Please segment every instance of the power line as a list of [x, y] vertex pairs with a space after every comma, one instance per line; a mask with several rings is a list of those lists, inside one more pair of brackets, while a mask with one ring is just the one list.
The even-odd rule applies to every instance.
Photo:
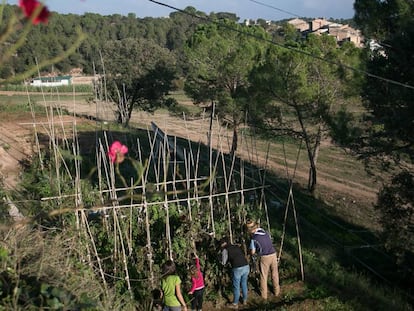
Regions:
[[253, 0], [247, 0], [263, 6], [274, 9], [275, 10], [297, 17], [302, 17], [294, 13], [292, 13], [283, 9], [278, 8], [259, 1]]
[[414, 90], [414, 86], [383, 77], [370, 73], [366, 71], [355, 68], [348, 65], [335, 62], [299, 49], [292, 47], [282, 45], [269, 39], [263, 38], [254, 34], [248, 33], [234, 28], [221, 22], [213, 20], [206, 16], [202, 16], [195, 14], [189, 12], [161, 2], [153, 0], [148, 0], [154, 3], [171, 9], [201, 20], [219, 25], [229, 30], [248, 36], [252, 37], [258, 40], [266, 42], [294, 52], [299, 53], [318, 60], [323, 61], [329, 64], [341, 67], [367, 76], [373, 78], [392, 84], [413, 90]]

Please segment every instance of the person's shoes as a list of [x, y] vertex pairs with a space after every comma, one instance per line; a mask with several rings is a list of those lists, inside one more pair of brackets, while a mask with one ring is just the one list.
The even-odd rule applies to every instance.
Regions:
[[231, 303], [227, 305], [228, 308], [233, 309], [238, 309], [238, 304]]
[[242, 304], [245, 306], [247, 305], [247, 299], [245, 302], [244, 300]]

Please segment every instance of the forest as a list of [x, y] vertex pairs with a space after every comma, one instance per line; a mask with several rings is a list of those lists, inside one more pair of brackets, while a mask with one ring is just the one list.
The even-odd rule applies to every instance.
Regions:
[[[230, 269], [220, 264], [219, 240], [224, 237], [243, 248], [250, 265], [249, 290], [255, 294], [244, 310], [412, 310], [414, 302], [414, 191], [414, 104], [412, 100], [414, 89], [414, 3], [409, 0], [356, 0], [354, 19], [335, 21], [352, 25], [362, 31], [367, 46], [358, 49], [350, 41], [338, 45], [334, 37], [327, 35], [301, 35], [285, 20], [244, 25], [232, 12], [206, 14], [191, 6], [162, 18], [137, 18], [135, 14], [103, 16], [89, 13], [83, 15], [51, 13], [46, 22], [23, 16], [19, 6], [2, 4], [0, 14], [0, 92], [14, 88], [27, 92], [28, 97], [11, 104], [10, 95], [0, 97], [0, 111], [2, 122], [25, 117], [34, 121], [30, 140], [34, 154], [19, 162], [20, 172], [17, 185], [7, 186], [5, 175], [0, 175], [0, 233], [0, 310], [154, 310], [157, 300], [152, 294], [159, 289], [162, 263], [169, 259], [174, 261], [184, 289], [189, 286], [188, 272], [195, 254], [199, 256], [206, 282], [205, 310], [224, 310], [232, 295]], [[362, 165], [369, 176], [382, 181], [374, 203], [375, 219], [353, 220], [335, 212], [326, 192], [321, 189], [324, 144], [328, 142]], [[256, 258], [247, 254], [249, 238], [245, 225], [248, 219], [255, 220], [273, 236], [280, 261], [281, 295], [264, 302], [259, 296]], [[143, 111], [151, 115], [167, 110], [183, 124], [206, 124], [206, 140], [187, 134], [172, 136], [152, 122], [150, 128], [140, 127], [134, 116]], [[68, 74], [75, 69], [95, 78], [91, 88], [41, 88], [43, 99], [27, 88], [27, 81], [39, 75]], [[65, 95], [97, 108], [110, 107], [112, 120], [96, 117], [65, 125], [71, 115], [59, 106]], [[285, 151], [284, 162], [292, 162], [293, 170], [280, 177], [265, 165], [272, 156], [271, 145], [277, 145]], [[306, 165], [305, 184], [295, 182], [296, 166], [300, 156]], [[7, 153], [12, 146], [0, 140], [0, 151]], [[336, 170], [339, 161], [332, 160], [329, 169]], [[192, 297], [184, 291], [184, 299], [190, 304]], [[269, 146], [258, 151], [259, 142]], [[288, 159], [285, 148], [292, 148]]]

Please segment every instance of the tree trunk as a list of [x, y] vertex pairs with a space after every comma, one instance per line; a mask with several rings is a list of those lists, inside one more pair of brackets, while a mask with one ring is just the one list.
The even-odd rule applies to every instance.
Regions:
[[131, 118], [134, 105], [133, 102], [129, 102], [131, 103], [127, 103], [128, 108], [128, 112], [125, 122], [124, 126], [127, 127], [129, 124], [129, 122]]
[[238, 126], [236, 125], [234, 125], [233, 130], [233, 134], [231, 150], [230, 152], [231, 156], [233, 156], [237, 149], [238, 145]]
[[132, 110], [125, 113], [125, 111], [118, 110], [117, 115], [117, 123], [122, 125], [124, 127], [128, 127], [132, 112]]
[[117, 123], [122, 125], [125, 127], [127, 127], [129, 123], [131, 117], [133, 105], [132, 102], [128, 103], [128, 99], [126, 97], [125, 84], [123, 84], [123, 88], [122, 93], [118, 90], [117, 89], [118, 97], [118, 104], [117, 119]]
[[212, 145], [212, 132], [213, 122], [215, 111], [215, 104], [213, 100], [211, 103], [210, 110], [211, 108], [210, 117], [209, 127], [208, 138], [208, 146], [211, 151]]
[[311, 166], [309, 171], [308, 188], [311, 193], [315, 192], [317, 181], [317, 161], [319, 153], [322, 134], [322, 124], [319, 124], [318, 131], [317, 133], [312, 157], [313, 161], [313, 167], [311, 163]]
[[[314, 156], [314, 153], [317, 147], [312, 148], [311, 144], [311, 140], [303, 121], [303, 117], [301, 112], [299, 108], [295, 105], [295, 109], [297, 114], [298, 120], [300, 124], [307, 151], [310, 167], [309, 172], [308, 185], [308, 189], [311, 193], [312, 194], [315, 192], [317, 183], [317, 173], [316, 164]], [[319, 142], [320, 144], [320, 140], [319, 138]], [[316, 146], [316, 142], [315, 145]]]
[[308, 189], [312, 194], [315, 192], [317, 183], [317, 172], [316, 165], [310, 160], [311, 161], [310, 165], [308, 181]]

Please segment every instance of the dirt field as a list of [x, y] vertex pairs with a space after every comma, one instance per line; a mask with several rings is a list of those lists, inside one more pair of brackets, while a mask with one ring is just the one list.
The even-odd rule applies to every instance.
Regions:
[[[33, 121], [30, 115], [23, 116], [13, 119], [3, 117], [0, 126], [0, 175], [6, 188], [12, 189], [16, 184], [20, 171], [18, 162], [33, 156], [36, 146], [33, 142], [34, 131], [48, 131], [48, 120], [44, 118], [35, 120], [37, 125], [33, 125]], [[349, 213], [349, 217], [356, 218], [374, 217], [372, 206], [375, 200], [379, 185], [372, 182], [371, 188], [355, 180], [345, 180], [331, 174], [333, 167], [326, 167], [319, 165], [318, 187], [322, 197], [336, 208], [344, 208], [343, 213]], [[159, 112], [152, 114], [141, 112], [134, 112], [130, 124], [145, 128], [151, 129], [151, 122], [157, 124], [166, 134], [186, 138], [196, 142], [207, 143], [207, 135], [209, 128], [208, 117], [195, 120], [185, 120], [171, 116], [166, 112]], [[88, 122], [95, 123], [92, 118], [110, 121], [114, 120], [115, 107], [107, 103], [93, 104], [82, 102], [61, 102], [57, 105], [73, 114], [73, 116], [67, 115], [60, 117], [54, 117], [54, 122], [64, 124], [71, 128], [73, 123]], [[266, 161], [266, 152], [258, 150], [252, 147], [253, 143], [244, 140], [242, 136], [238, 154], [247, 161], [252, 161], [263, 166]], [[221, 127], [216, 121], [213, 126], [213, 146], [226, 152], [229, 150], [231, 141], [231, 132]], [[306, 185], [308, 174], [308, 167], [304, 165], [297, 168], [295, 179], [298, 183]], [[286, 167], [273, 161], [268, 161], [267, 167], [281, 176], [286, 176]], [[275, 150], [270, 150], [273, 159], [279, 159], [279, 163], [283, 163], [283, 154]], [[288, 169], [292, 174], [295, 164], [295, 160], [287, 159]], [[361, 206], [365, 208], [348, 208]], [[335, 202], [341, 203], [336, 207]], [[341, 161], [336, 162], [341, 166]], [[330, 142], [324, 142], [326, 146]]]

